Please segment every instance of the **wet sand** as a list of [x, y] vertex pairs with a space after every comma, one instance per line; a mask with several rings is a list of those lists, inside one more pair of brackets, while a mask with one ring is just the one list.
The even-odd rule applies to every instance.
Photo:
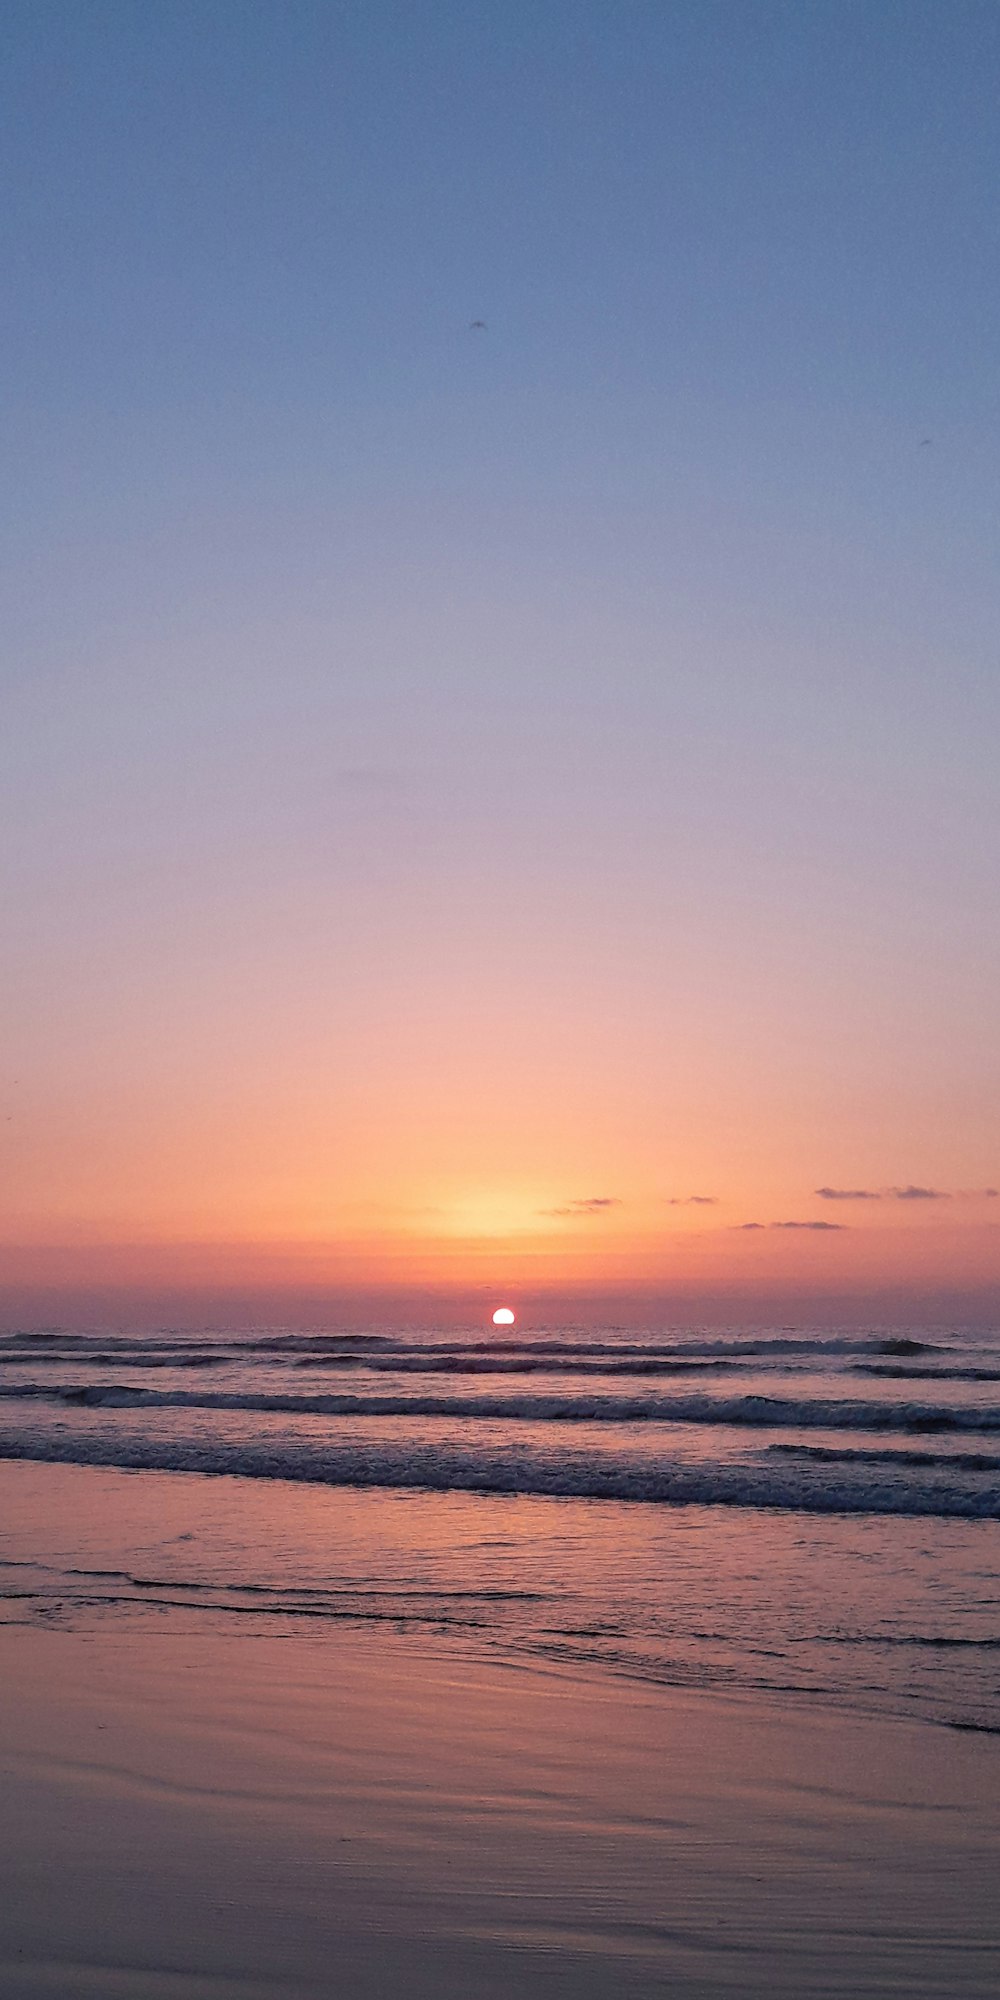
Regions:
[[645, 1996], [993, 1996], [1000, 1981], [997, 1858], [1000, 1740], [921, 1725], [857, 1719], [809, 1705], [681, 1692], [619, 1678], [476, 1661], [452, 1641], [298, 1623], [277, 1634], [251, 1617], [198, 1628], [166, 1610], [84, 1626], [9, 1624], [0, 1630], [0, 1991], [4, 1998], [103, 1996], [108, 2000], [275, 2000], [282, 1996], [583, 2000], [645, 2000]]

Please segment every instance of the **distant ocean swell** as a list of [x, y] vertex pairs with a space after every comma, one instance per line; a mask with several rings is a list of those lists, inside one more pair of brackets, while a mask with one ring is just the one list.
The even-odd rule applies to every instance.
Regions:
[[414, 1339], [375, 1333], [300, 1335], [280, 1333], [238, 1337], [220, 1335], [143, 1337], [62, 1333], [0, 1335], [0, 1377], [30, 1364], [45, 1371], [70, 1362], [83, 1367], [188, 1372], [269, 1365], [274, 1369], [452, 1377], [576, 1376], [579, 1380], [738, 1374], [742, 1372], [831, 1371], [875, 1378], [1000, 1383], [1000, 1352], [972, 1359], [963, 1347], [901, 1335], [826, 1335], [764, 1334], [724, 1338], [689, 1334], [663, 1340], [541, 1338], [532, 1340]]
[[511, 1356], [516, 1366], [530, 1366], [534, 1361], [563, 1356], [575, 1363], [595, 1358], [652, 1360], [662, 1359], [676, 1365], [693, 1359], [750, 1360], [824, 1359], [855, 1355], [906, 1357], [949, 1352], [949, 1347], [908, 1335], [789, 1333], [736, 1335], [728, 1337], [682, 1333], [669, 1340], [559, 1338], [412, 1340], [402, 1336], [370, 1332], [315, 1334], [283, 1333], [236, 1336], [219, 1334], [137, 1336], [53, 1331], [0, 1334], [0, 1357], [15, 1360], [52, 1351], [89, 1360], [108, 1352], [144, 1360], [160, 1356], [176, 1363], [208, 1356], [231, 1361], [260, 1356], [286, 1356], [315, 1365], [319, 1357], [345, 1361], [345, 1365], [370, 1365], [374, 1357], [390, 1368], [410, 1359], [449, 1366], [462, 1359], [481, 1359], [488, 1363]]
[[[296, 1357], [281, 1351], [254, 1357], [296, 1369], [321, 1370], [356, 1370], [384, 1374], [515, 1376], [537, 1374], [572, 1374], [584, 1377], [655, 1376], [745, 1370], [753, 1363], [747, 1358], [692, 1356], [687, 1358], [612, 1356], [602, 1359], [541, 1352], [520, 1356], [451, 1350], [376, 1352], [350, 1350]], [[120, 1349], [85, 1352], [52, 1348], [30, 1355], [32, 1365], [54, 1366], [69, 1361], [85, 1361], [88, 1366], [200, 1370], [232, 1365], [242, 1357], [230, 1351], [185, 1353], [166, 1349], [144, 1354]], [[0, 1364], [21, 1365], [25, 1357], [23, 1352], [0, 1354]]]
[[1000, 1492], [995, 1479], [980, 1483], [944, 1456], [929, 1465], [853, 1462], [847, 1453], [833, 1461], [788, 1455], [746, 1464], [724, 1464], [708, 1459], [693, 1464], [619, 1455], [598, 1457], [523, 1444], [458, 1447], [418, 1441], [359, 1443], [308, 1437], [228, 1439], [222, 1436], [136, 1436], [113, 1432], [24, 1432], [0, 1436], [0, 1458], [299, 1481], [346, 1487], [389, 1487], [489, 1494], [526, 1495], [663, 1504], [767, 1508], [817, 1513], [872, 1513], [993, 1520], [1000, 1518]]
[[124, 1384], [62, 1384], [25, 1382], [0, 1386], [0, 1402], [54, 1402], [99, 1409], [178, 1409], [337, 1417], [478, 1419], [557, 1423], [674, 1423], [765, 1428], [821, 1429], [931, 1433], [1000, 1432], [1000, 1405], [963, 1407], [919, 1401], [870, 1401], [749, 1394], [740, 1396], [681, 1395], [672, 1396], [580, 1395], [534, 1393], [471, 1395], [336, 1393], [301, 1394], [246, 1390], [152, 1389]]

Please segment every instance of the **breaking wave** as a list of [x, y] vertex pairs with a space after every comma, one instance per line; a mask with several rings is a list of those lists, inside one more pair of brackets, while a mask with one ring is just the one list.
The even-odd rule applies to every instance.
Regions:
[[795, 1510], [810, 1513], [870, 1513], [986, 1519], [1000, 1519], [1000, 1494], [995, 1485], [977, 1488], [939, 1474], [921, 1479], [909, 1466], [902, 1478], [887, 1466], [875, 1477], [872, 1468], [838, 1467], [835, 1477], [826, 1466], [776, 1461], [746, 1464], [652, 1462], [625, 1454], [605, 1457], [524, 1447], [465, 1448], [418, 1442], [362, 1444], [310, 1438], [139, 1437], [113, 1433], [29, 1433], [0, 1437], [0, 1457], [139, 1470], [226, 1475], [351, 1487], [417, 1488], [436, 1491], [586, 1499], [618, 1502]]
[[179, 1409], [277, 1413], [298, 1416], [479, 1419], [559, 1423], [674, 1423], [765, 1428], [821, 1429], [931, 1433], [1000, 1432], [1000, 1405], [960, 1406], [918, 1401], [865, 1401], [857, 1399], [801, 1398], [765, 1394], [644, 1396], [546, 1393], [448, 1395], [444, 1394], [296, 1393], [245, 1390], [159, 1389], [124, 1384], [62, 1384], [27, 1382], [0, 1386], [0, 1401], [50, 1401], [102, 1409]]

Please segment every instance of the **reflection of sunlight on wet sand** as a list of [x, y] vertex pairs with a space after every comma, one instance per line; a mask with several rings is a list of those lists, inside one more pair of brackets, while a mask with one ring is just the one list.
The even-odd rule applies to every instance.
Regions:
[[[993, 1630], [981, 1609], [956, 1614], [989, 1560], [991, 1523], [941, 1523], [930, 1557], [926, 1524], [703, 1508], [669, 1509], [318, 1486], [13, 1463], [0, 1467], [6, 1590], [1, 1624], [0, 1987], [5, 2000], [210, 2000], [236, 1982], [250, 2000], [329, 1995], [331, 1971], [350, 2000], [510, 2000], [651, 2000], [671, 1991], [719, 2000], [828, 2000], [901, 1991], [920, 2000], [983, 2000], [998, 1944], [994, 1889], [1000, 1745], [994, 1737], [896, 1720], [912, 1693], [891, 1675], [923, 1673], [931, 1713], [953, 1665], [932, 1646], [922, 1667], [908, 1666], [900, 1632]], [[859, 1628], [894, 1639], [844, 1682], [845, 1637]], [[824, 1664], [816, 1625], [834, 1637]], [[958, 1671], [980, 1655], [958, 1646]]]
[[171, 1968], [179, 1995], [202, 1995], [195, 1977], [242, 1980], [259, 2000], [277, 2000], [293, 1981], [327, 1994], [331, 1967], [352, 1997], [550, 1995], [601, 2000], [679, 1990], [717, 1995], [985, 1992], [995, 1928], [996, 1746], [931, 1730], [785, 1712], [766, 1704], [603, 1684], [559, 1670], [517, 1671], [471, 1662], [442, 1646], [357, 1633], [213, 1631], [154, 1613], [155, 1624], [105, 1625], [87, 1635], [19, 1629], [0, 1633], [6, 1699], [0, 1729], [10, 1772], [0, 1808], [10, 1884], [0, 1921], [5, 2000], [94, 1991], [71, 1968], [134, 1967], [128, 2000], [157, 1996], [156, 1967]]

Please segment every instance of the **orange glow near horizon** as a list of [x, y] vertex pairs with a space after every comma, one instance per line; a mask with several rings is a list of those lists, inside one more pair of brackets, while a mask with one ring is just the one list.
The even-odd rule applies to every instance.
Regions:
[[[477, 1050], [444, 1049], [442, 1028], [370, 1045], [357, 1022], [344, 1031], [337, 1061], [317, 1036], [292, 1033], [290, 993], [282, 991], [287, 1031], [270, 1045], [248, 1046], [246, 1011], [230, 1051], [185, 1045], [183, 1060], [121, 1032], [115, 1046], [91, 1044], [89, 1069], [46, 1070], [45, 1023], [25, 1046], [4, 1129], [0, 1279], [8, 1285], [145, 1284], [248, 1286], [491, 1285], [653, 1286], [766, 1293], [995, 1285], [1000, 1277], [1000, 1202], [989, 1110], [969, 1103], [960, 1133], [888, 1070], [876, 1098], [887, 1123], [873, 1132], [867, 1065], [851, 1085], [823, 1073], [824, 1050], [782, 1074], [775, 1060], [747, 1068], [731, 1021], [715, 1052], [696, 1046], [689, 1021], [684, 1059], [655, 1045], [652, 1032], [622, 1047], [600, 994], [601, 1020], [582, 1005], [560, 1041], [539, 992], [535, 1029], [510, 1038], [496, 1012]], [[210, 1006], [189, 1021], [194, 1044], [202, 1044]], [[438, 1006], [457, 1022], [458, 1001], [443, 983]], [[519, 1019], [531, 995], [509, 995], [511, 1016]]]
[[[143, 947], [139, 911], [98, 953], [65, 911], [12, 1013], [10, 1073], [0, 1094], [0, 1276], [7, 1285], [464, 1286], [658, 1286], [765, 1294], [996, 1286], [1000, 1269], [1000, 1176], [993, 1099], [976, 1081], [993, 1052], [984, 1009], [955, 1016], [954, 967], [895, 941], [880, 1010], [824, 914], [744, 906], [717, 882], [714, 904], [675, 887], [653, 928], [645, 905], [585, 871], [568, 901], [555, 899], [549, 859], [498, 853], [477, 823], [478, 865], [456, 841], [410, 882], [417, 910], [402, 896], [409, 849], [400, 845], [386, 879], [346, 910], [326, 884], [222, 879], [213, 930], [200, 906], [184, 919], [163, 962]], [[483, 906], [482, 876], [506, 869], [505, 980], [496, 981], [496, 915]], [[894, 1013], [891, 994], [907, 986], [918, 998]], [[863, 963], [877, 963], [880, 944], [865, 935]]]
[[[607, 173], [574, 109], [563, 154], [544, 114], [534, 155], [466, 143], [467, 91], [405, 94], [429, 177], [397, 179], [407, 148], [370, 142], [402, 73], [392, 36], [344, 59], [362, 95], [328, 116], [324, 53], [288, 137], [318, 169], [290, 166], [282, 61], [232, 111], [261, 174], [206, 173], [193, 252], [188, 179], [160, 171], [163, 126], [132, 117], [128, 63], [148, 82], [141, 36], [106, 70], [104, 10], [89, 59], [108, 86], [51, 106], [31, 32], [17, 160], [28, 196], [11, 210], [22, 310], [14, 336], [12, 615], [0, 737], [2, 980], [0, 999], [0, 1278], [25, 1283], [456, 1286], [661, 1286], [767, 1294], [1000, 1284], [1000, 1133], [996, 603], [995, 315], [983, 308], [994, 221], [964, 117], [911, 138], [960, 201], [953, 214], [873, 115], [871, 168], [897, 191], [873, 213], [864, 173], [835, 180], [825, 137], [811, 173], [776, 173], [768, 94], [708, 26], [705, 61], [678, 54], [702, 9], [648, 7], [656, 59], [627, 118], [589, 43], [578, 80], [634, 168]], [[499, 94], [534, 131], [537, 84], [488, 38]], [[758, 135], [760, 182], [730, 180], [744, 122]], [[240, 9], [242, 17], [345, 19], [368, 9]], [[706, 114], [660, 116], [655, 92], [691, 89]], [[65, 301], [68, 213], [77, 211], [84, 256]], [[336, 312], [321, 306], [316, 243], [339, 271]], [[462, 288], [500, 287], [481, 338]], [[715, 64], [741, 109], [713, 125]], [[831, 254], [825, 220], [835, 196], [848, 218]], [[532, 199], [512, 202], [507, 170], [531, 178]], [[177, 56], [160, 77], [168, 98], [188, 68]], [[82, 110], [104, 138], [80, 149]], [[157, 224], [133, 238], [148, 194]]]
[[12, 1291], [106, 1287], [128, 1290], [149, 1287], [287, 1292], [387, 1287], [399, 1293], [413, 1287], [619, 1290], [663, 1288], [691, 1297], [731, 1290], [748, 1297], [819, 1293], [860, 1295], [894, 1287], [913, 1292], [996, 1287], [999, 1227], [973, 1210], [966, 1217], [890, 1217], [886, 1222], [862, 1221], [829, 1230], [815, 1227], [815, 1212], [759, 1226], [720, 1219], [689, 1226], [648, 1214], [640, 1219], [465, 1236], [387, 1224], [375, 1231], [353, 1223], [324, 1237], [144, 1238], [130, 1240], [80, 1229], [64, 1237], [0, 1242], [0, 1284]]

